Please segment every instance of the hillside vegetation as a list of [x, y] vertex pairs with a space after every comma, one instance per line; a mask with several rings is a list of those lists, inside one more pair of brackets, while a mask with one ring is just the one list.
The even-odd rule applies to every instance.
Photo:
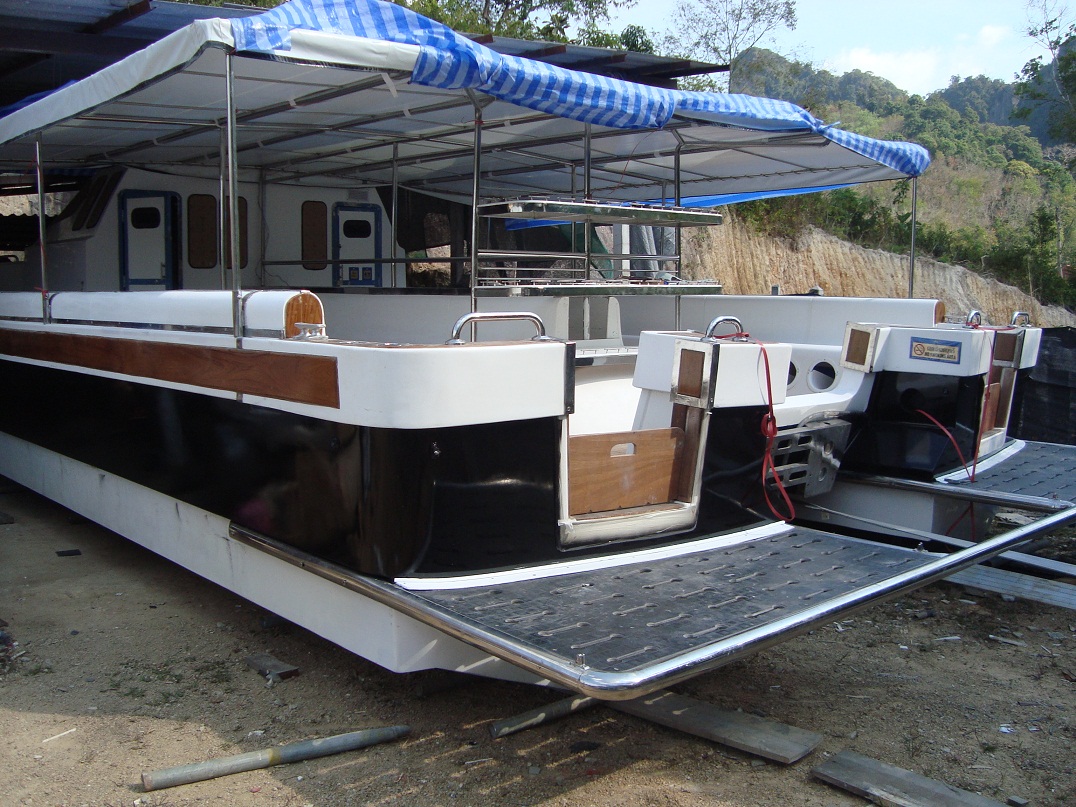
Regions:
[[[1076, 151], [1051, 129], [1047, 104], [1028, 101], [1017, 94], [1017, 85], [981, 77], [953, 78], [949, 87], [924, 97], [905, 93], [886, 80], [858, 70], [838, 76], [760, 49], [749, 50], [735, 62], [731, 91], [781, 98], [803, 105], [818, 117], [871, 137], [917, 141], [930, 150], [934, 163], [917, 182], [917, 253], [950, 264], [956, 264], [1023, 289], [1044, 302], [1076, 307], [1076, 275], [1066, 269], [1076, 262], [1076, 183], [1071, 172]], [[737, 214], [762, 234], [795, 238], [810, 225], [868, 248], [907, 253], [911, 236], [911, 192], [909, 183], [904, 181], [740, 205]]]

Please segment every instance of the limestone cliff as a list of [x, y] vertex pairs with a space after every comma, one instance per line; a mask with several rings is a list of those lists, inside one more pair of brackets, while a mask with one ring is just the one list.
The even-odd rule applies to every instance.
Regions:
[[[754, 234], [748, 227], [730, 217], [724, 226], [683, 231], [684, 275], [690, 279], [713, 279], [722, 283], [727, 294], [769, 294], [772, 285], [779, 285], [782, 293], [802, 293], [817, 285], [829, 296], [882, 297], [906, 297], [908, 289], [908, 257], [859, 247], [815, 229], [809, 229], [794, 241]], [[1042, 305], [1018, 289], [982, 276], [961, 267], [944, 264], [918, 256], [916, 261], [915, 296], [943, 300], [950, 317], [962, 316], [974, 308], [983, 312], [985, 319], [994, 324], [1008, 323], [1013, 311], [1029, 311], [1033, 323], [1043, 327], [1076, 326], [1076, 315], [1060, 307]]]

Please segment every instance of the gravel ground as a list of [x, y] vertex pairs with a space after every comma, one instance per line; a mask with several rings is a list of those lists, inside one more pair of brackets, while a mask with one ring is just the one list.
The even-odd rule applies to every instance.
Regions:
[[[1076, 805], [1076, 613], [937, 584], [681, 685], [677, 691], [723, 707], [742, 710], [823, 734], [819, 749], [794, 766], [777, 765], [601, 707], [494, 742], [487, 731], [491, 722], [558, 699], [540, 688], [438, 673], [393, 675], [22, 489], [6, 484], [0, 505], [16, 522], [0, 527], [0, 618], [8, 641], [0, 643], [0, 802], [21, 805], [260, 805], [270, 807], [402, 804], [413, 805], [753, 805], [857, 805], [865, 801], [812, 779], [809, 769], [846, 748], [1001, 801], [1020, 796], [1037, 807]], [[144, 794], [141, 772], [369, 727], [411, 725], [409, 738], [367, 749]], [[299, 676], [271, 685], [243, 662], [247, 654], [265, 652], [301, 668]]]

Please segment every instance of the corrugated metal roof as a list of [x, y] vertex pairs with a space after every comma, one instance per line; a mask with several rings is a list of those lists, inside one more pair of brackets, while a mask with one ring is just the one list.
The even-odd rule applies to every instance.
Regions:
[[[0, 0], [0, 108], [37, 93], [46, 92], [88, 75], [194, 21], [209, 18], [235, 18], [261, 13], [264, 9], [236, 4], [209, 6], [154, 0]], [[724, 69], [714, 65], [631, 52], [556, 43], [526, 41], [503, 37], [477, 36], [473, 38], [500, 52], [648, 84], [671, 86], [678, 77]]]
[[0, 0], [0, 106], [6, 106], [36, 93], [45, 92], [86, 76], [196, 20], [214, 17], [230, 18], [260, 13], [262, 9], [232, 5], [216, 7], [152, 0]]

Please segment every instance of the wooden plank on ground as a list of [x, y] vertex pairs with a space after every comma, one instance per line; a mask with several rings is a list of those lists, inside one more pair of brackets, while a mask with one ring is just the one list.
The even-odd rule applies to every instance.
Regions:
[[974, 566], [960, 571], [946, 578], [946, 581], [1000, 594], [1004, 594], [1032, 601], [1076, 610], [1076, 585], [1066, 582], [1042, 579], [1034, 576], [987, 566]]
[[829, 784], [839, 787], [885, 807], [1005, 807], [999, 802], [946, 784], [884, 762], [877, 761], [846, 750], [811, 770], [812, 775]]
[[786, 764], [796, 762], [812, 751], [822, 740], [822, 735], [744, 713], [720, 709], [712, 705], [667, 691], [660, 691], [645, 697], [628, 701], [606, 702], [613, 709], [753, 754]]

